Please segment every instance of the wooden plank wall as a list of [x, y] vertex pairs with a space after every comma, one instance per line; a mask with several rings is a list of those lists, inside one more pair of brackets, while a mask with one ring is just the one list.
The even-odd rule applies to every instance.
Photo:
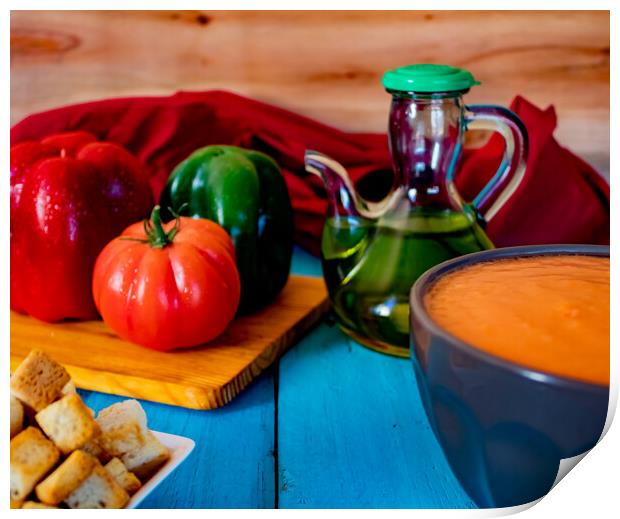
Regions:
[[223, 11], [39, 12], [14, 11], [11, 16], [11, 122], [15, 122], [29, 113], [77, 101], [136, 94], [165, 94], [181, 89], [225, 88], [286, 107], [350, 131], [383, 131], [386, 126], [388, 99], [379, 82], [384, 69], [415, 62], [444, 62], [469, 68], [484, 84], [471, 92], [467, 101], [508, 104], [517, 92], [543, 107], [553, 102], [559, 114], [558, 138], [606, 174], [609, 168], [609, 15], [608, 11], [544, 12], [540, 11], [390, 12], [227, 12]]

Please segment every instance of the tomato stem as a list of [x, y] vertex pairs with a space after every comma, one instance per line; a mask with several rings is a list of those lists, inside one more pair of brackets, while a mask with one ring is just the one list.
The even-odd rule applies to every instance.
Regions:
[[[122, 236], [118, 239], [150, 244], [151, 247], [158, 248], [163, 248], [172, 243], [174, 238], [180, 229], [181, 217], [169, 207], [169, 211], [175, 216], [175, 225], [170, 231], [166, 232], [163, 227], [160, 213], [161, 207], [158, 205], [153, 208], [150, 218], [144, 220], [143, 225], [146, 239], [142, 239], [134, 237], [128, 237]], [[183, 204], [179, 211], [183, 210], [187, 204]]]
[[144, 226], [147, 237], [151, 246], [155, 248], [164, 248], [172, 242], [180, 227], [180, 217], [176, 217], [175, 225], [170, 231], [166, 232], [162, 225], [160, 212], [161, 208], [158, 204], [153, 209], [150, 220], [145, 220]]

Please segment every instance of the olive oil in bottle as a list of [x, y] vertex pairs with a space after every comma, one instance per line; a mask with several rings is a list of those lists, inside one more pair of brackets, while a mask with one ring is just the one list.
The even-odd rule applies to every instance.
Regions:
[[322, 250], [324, 276], [339, 324], [344, 331], [360, 342], [374, 349], [402, 356], [408, 356], [409, 336], [409, 292], [418, 277], [430, 268], [445, 260], [494, 247], [471, 213], [421, 207], [417, 207], [404, 217], [384, 217], [375, 222], [358, 217], [332, 217], [327, 220], [323, 235]]

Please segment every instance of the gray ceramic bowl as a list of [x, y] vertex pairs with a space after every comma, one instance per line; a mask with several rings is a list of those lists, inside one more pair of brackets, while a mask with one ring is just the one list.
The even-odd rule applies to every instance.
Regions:
[[547, 255], [584, 255], [609, 257], [609, 247], [580, 245], [552, 245], [503, 248], [463, 256], [443, 263], [426, 272], [414, 285], [410, 295], [412, 342], [412, 359], [420, 392], [428, 418], [452, 468], [464, 488], [476, 503], [483, 507], [501, 507], [523, 504], [544, 496], [552, 486], [557, 474], [560, 459], [573, 457], [592, 448], [600, 438], [607, 415], [609, 388], [564, 378], [518, 365], [481, 351], [456, 338], [440, 327], [430, 318], [423, 304], [423, 295], [437, 279], [450, 272], [469, 265], [504, 258]]

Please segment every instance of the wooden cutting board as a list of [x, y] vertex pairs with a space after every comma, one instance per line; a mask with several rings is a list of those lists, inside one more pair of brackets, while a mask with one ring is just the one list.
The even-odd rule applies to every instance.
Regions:
[[221, 337], [202, 347], [165, 353], [147, 349], [119, 339], [102, 321], [91, 321], [50, 324], [11, 312], [10, 334], [11, 370], [15, 369], [32, 348], [42, 349], [67, 368], [77, 386], [86, 389], [197, 409], [213, 409], [228, 403], [318, 321], [328, 306], [327, 294], [323, 280], [315, 277], [291, 276], [287, 284], [274, 303], [256, 313], [236, 319]]

